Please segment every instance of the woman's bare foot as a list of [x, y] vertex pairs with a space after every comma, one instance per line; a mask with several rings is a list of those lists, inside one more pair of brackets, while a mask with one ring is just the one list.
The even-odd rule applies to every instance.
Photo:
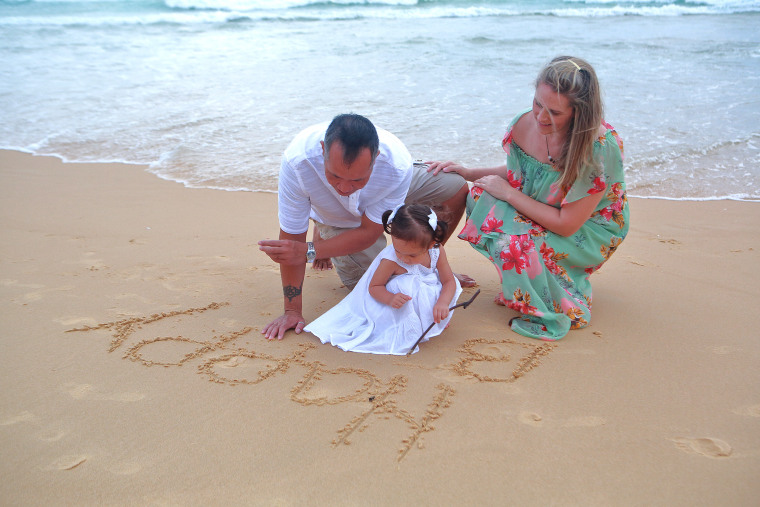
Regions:
[[463, 274], [459, 274], [455, 273], [454, 275], [460, 283], [461, 287], [465, 288], [478, 286], [477, 282], [472, 278], [467, 275]]

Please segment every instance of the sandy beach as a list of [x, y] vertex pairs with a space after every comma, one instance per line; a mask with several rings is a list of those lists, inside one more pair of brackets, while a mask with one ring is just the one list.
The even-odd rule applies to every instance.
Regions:
[[[760, 340], [755, 302], [760, 300], [760, 203], [729, 201], [676, 201], [631, 199], [631, 233], [610, 261], [593, 277], [594, 301], [592, 324], [553, 344], [530, 340], [506, 329], [513, 312], [492, 303], [499, 288], [494, 268], [465, 242], [454, 239], [446, 246], [452, 267], [477, 279], [482, 293], [468, 309], [456, 311], [448, 330], [408, 357], [346, 353], [305, 333], [269, 343], [259, 332], [283, 308], [278, 267], [257, 249], [257, 240], [277, 237], [276, 194], [186, 188], [146, 172], [145, 167], [114, 164], [64, 164], [58, 159], [0, 150], [0, 387], [0, 505], [31, 505], [757, 505], [760, 491]], [[347, 294], [334, 273], [307, 271], [304, 306], [307, 319], [316, 318]]]

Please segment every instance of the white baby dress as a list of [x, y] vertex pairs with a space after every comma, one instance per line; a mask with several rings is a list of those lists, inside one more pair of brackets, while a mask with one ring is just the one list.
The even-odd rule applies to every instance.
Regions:
[[[329, 343], [347, 351], [382, 354], [405, 355], [423, 333], [433, 322], [433, 309], [442, 288], [437, 268], [439, 250], [435, 248], [429, 250], [431, 265], [430, 269], [420, 264], [408, 265], [398, 259], [391, 243], [378, 255], [352, 291], [342, 301], [304, 328], [319, 338], [324, 343]], [[392, 276], [385, 287], [392, 293], [401, 292], [413, 298], [398, 309], [378, 302], [369, 293], [369, 284], [382, 259], [389, 259], [405, 269], [408, 273]], [[443, 332], [453, 314], [452, 310], [447, 318], [432, 327], [422, 342]], [[462, 291], [459, 281], [455, 279], [456, 291], [448, 307], [454, 306]]]

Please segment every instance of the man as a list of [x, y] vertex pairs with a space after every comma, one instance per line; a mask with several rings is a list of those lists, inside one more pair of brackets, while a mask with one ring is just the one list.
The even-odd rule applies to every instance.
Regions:
[[[463, 214], [468, 187], [466, 181], [455, 173], [428, 174], [425, 165], [415, 165], [406, 147], [391, 133], [377, 128], [365, 117], [354, 114], [343, 114], [335, 117], [329, 125], [321, 124], [310, 127], [298, 134], [284, 152], [279, 176], [278, 197], [279, 239], [259, 241], [259, 248], [280, 265], [284, 297], [284, 313], [266, 326], [262, 332], [268, 339], [281, 339], [289, 328], [301, 333], [306, 323], [302, 313], [302, 292], [306, 263], [313, 263], [314, 269], [331, 269], [334, 265], [345, 287], [352, 289], [377, 255], [386, 245], [382, 222], [382, 213], [406, 201], [440, 206], [452, 232]], [[310, 218], [316, 225], [312, 243], [306, 241]], [[474, 281], [464, 276], [463, 285], [474, 286]]]

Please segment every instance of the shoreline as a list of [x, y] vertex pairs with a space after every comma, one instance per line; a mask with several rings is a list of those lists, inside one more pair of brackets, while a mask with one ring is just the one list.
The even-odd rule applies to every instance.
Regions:
[[[4, 450], [0, 498], [13, 505], [66, 504], [90, 505], [169, 504], [194, 505], [403, 504], [549, 504], [754, 505], [760, 491], [755, 479], [760, 472], [760, 349], [751, 302], [760, 299], [756, 268], [760, 260], [760, 208], [748, 201], [675, 201], [631, 197], [631, 230], [617, 252], [592, 279], [595, 295], [591, 324], [553, 344], [531, 340], [506, 330], [509, 311], [491, 303], [499, 289], [492, 265], [462, 241], [451, 240], [446, 249], [453, 269], [475, 277], [483, 294], [466, 310], [456, 312], [448, 329], [408, 358], [342, 352], [305, 333], [269, 343], [259, 332], [282, 308], [278, 267], [256, 248], [258, 239], [277, 237], [276, 194], [188, 188], [130, 164], [64, 163], [59, 159], [0, 149], [0, 207], [3, 241], [0, 251], [0, 371], [0, 441]], [[308, 272], [304, 290], [305, 318], [312, 320], [346, 295], [335, 273]]]
[[[277, 194], [277, 189], [269, 190], [265, 189], [231, 188], [216, 186], [195, 186], [190, 184], [186, 181], [160, 174], [151, 170], [151, 164], [123, 161], [124, 160], [104, 161], [85, 161], [71, 160], [64, 156], [59, 154], [38, 154], [31, 150], [12, 147], [0, 147], [0, 152], [19, 153], [36, 157], [48, 157], [57, 159], [64, 164], [115, 164], [140, 167], [146, 172], [160, 179], [171, 182], [180, 184], [189, 189], [199, 189], [216, 190], [228, 192], [237, 192], [270, 193]], [[755, 202], [760, 203], [760, 197], [738, 197], [729, 195], [714, 197], [680, 197], [658, 196], [641, 196], [633, 195], [629, 193], [629, 197], [637, 199], [649, 199], [671, 201], [702, 202], [707, 201], [722, 201]]]

